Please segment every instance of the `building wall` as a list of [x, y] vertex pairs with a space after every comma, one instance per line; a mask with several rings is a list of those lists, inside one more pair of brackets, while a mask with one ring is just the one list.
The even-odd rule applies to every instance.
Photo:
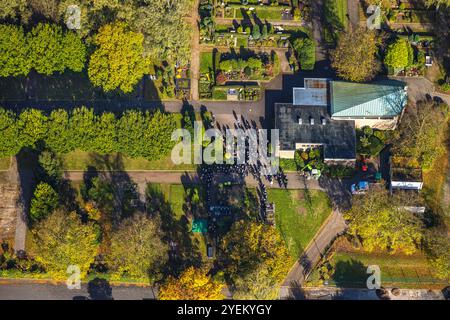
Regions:
[[341, 165], [346, 166], [348, 167], [355, 166], [356, 160], [357, 159], [324, 159], [324, 163], [330, 166], [337, 165]]
[[354, 120], [356, 128], [361, 128], [365, 126], [368, 126], [375, 129], [386, 130], [392, 130], [396, 128], [398, 117], [396, 117], [389, 119], [368, 119], [346, 118], [332, 117], [332, 119], [339, 120]]
[[[355, 165], [356, 159], [324, 159], [324, 163], [328, 165], [336, 165], [353, 166]], [[295, 157], [295, 151], [297, 150], [280, 150], [277, 148], [274, 156], [278, 156], [279, 158], [286, 159], [294, 159]]]
[[295, 150], [278, 150], [278, 154], [275, 155], [281, 157], [279, 158], [288, 159], [294, 159], [295, 155]]
[[421, 190], [423, 186], [423, 182], [399, 181], [391, 181], [391, 188], [406, 189]]

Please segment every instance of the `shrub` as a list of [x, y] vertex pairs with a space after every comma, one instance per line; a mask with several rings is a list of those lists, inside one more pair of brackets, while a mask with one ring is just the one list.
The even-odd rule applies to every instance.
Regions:
[[255, 24], [253, 27], [252, 34], [253, 39], [258, 40], [261, 36], [260, 29], [259, 25]]
[[33, 200], [32, 198], [31, 202], [30, 213], [30, 217], [33, 223], [41, 220], [49, 215], [57, 208], [59, 199], [58, 200], [58, 195], [56, 192], [49, 184], [41, 182], [37, 186], [34, 192]]
[[293, 40], [292, 45], [297, 56], [300, 66], [301, 70], [313, 70], [315, 63], [315, 44], [313, 40], [309, 38], [297, 38]]
[[413, 50], [408, 40], [404, 39], [398, 39], [393, 43], [389, 45], [386, 51], [384, 59], [384, 63], [388, 66], [394, 68], [404, 68], [411, 65], [413, 62], [414, 55]]

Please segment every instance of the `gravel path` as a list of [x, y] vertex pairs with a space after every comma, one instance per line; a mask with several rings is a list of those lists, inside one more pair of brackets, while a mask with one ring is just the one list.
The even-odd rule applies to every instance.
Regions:
[[193, 6], [191, 20], [191, 24], [193, 32], [191, 42], [191, 53], [190, 70], [191, 84], [190, 82], [191, 90], [191, 98], [196, 102], [199, 98], [199, 88], [198, 86], [200, 74], [199, 70], [200, 68], [200, 46], [199, 23], [200, 19], [198, 11], [199, 4], [199, 0], [195, 0]]

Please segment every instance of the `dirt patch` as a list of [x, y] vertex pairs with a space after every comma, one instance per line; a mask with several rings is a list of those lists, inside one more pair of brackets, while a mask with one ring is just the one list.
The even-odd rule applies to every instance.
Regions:
[[297, 210], [298, 213], [303, 216], [307, 215], [307, 209], [303, 207], [299, 207]]
[[0, 184], [0, 240], [9, 240], [14, 239], [16, 227], [17, 210], [16, 206], [19, 195], [19, 189], [17, 185], [8, 183]]
[[294, 190], [296, 191], [292, 192], [292, 199], [295, 201], [303, 201], [305, 199], [304, 192], [301, 190]]

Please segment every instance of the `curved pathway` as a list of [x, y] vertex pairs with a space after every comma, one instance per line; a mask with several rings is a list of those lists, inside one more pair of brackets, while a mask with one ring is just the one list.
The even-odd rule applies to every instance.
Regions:
[[318, 233], [314, 237], [301, 256], [295, 263], [285, 279], [280, 292], [280, 298], [284, 299], [291, 298], [298, 298], [296, 295], [296, 289], [301, 288], [304, 282], [317, 264], [319, 263], [326, 251], [329, 245], [333, 242], [336, 237], [344, 232], [346, 228], [346, 224], [341, 213], [337, 210], [333, 210], [328, 218], [321, 227]]

